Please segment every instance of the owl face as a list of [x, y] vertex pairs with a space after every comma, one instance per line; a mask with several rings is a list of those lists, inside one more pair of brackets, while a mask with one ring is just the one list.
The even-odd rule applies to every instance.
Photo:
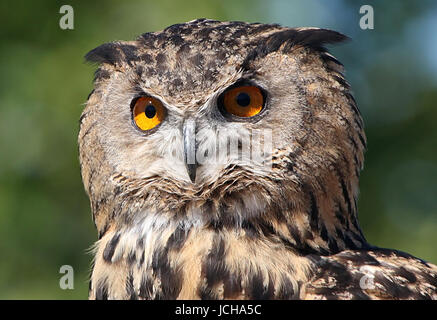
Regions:
[[[276, 73], [281, 67], [279, 59], [271, 58], [249, 70], [235, 69], [227, 74], [220, 75], [219, 85], [194, 95], [184, 86], [176, 95], [171, 95], [166, 91], [161, 92], [150, 86], [147, 81], [137, 80], [132, 83], [133, 74], [119, 72], [108, 81], [108, 89], [97, 112], [100, 120], [97, 125], [102, 134], [100, 140], [105, 153], [108, 157], [108, 164], [116, 171], [125, 173], [137, 179], [144, 179], [156, 177], [173, 181], [185, 188], [202, 188], [212, 184], [234, 167], [262, 176], [270, 176], [274, 174], [269, 163], [273, 148], [279, 150], [293, 143], [301, 134], [304, 123], [305, 105], [295, 89], [282, 90], [292, 82], [292, 74], [278, 77]], [[282, 62], [282, 67], [288, 64], [288, 71], [294, 68], [292, 59]], [[276, 145], [267, 144], [274, 136]], [[185, 95], [192, 95], [189, 101], [185, 100]], [[289, 117], [282, 117], [287, 112], [291, 112]]]
[[[150, 206], [170, 206], [178, 210], [184, 206], [216, 208], [233, 205], [236, 211], [239, 205], [258, 215], [271, 203], [288, 198], [306, 188], [317, 189], [334, 173], [343, 177], [346, 191], [356, 197], [359, 168], [361, 168], [364, 143], [361, 119], [341, 73], [341, 64], [323, 49], [322, 44], [344, 40], [344, 36], [332, 31], [320, 29], [293, 29], [270, 25], [197, 20], [184, 24], [172, 26], [161, 32], [144, 34], [135, 41], [105, 44], [88, 53], [87, 60], [102, 64], [96, 73], [95, 88], [82, 115], [79, 139], [83, 180], [96, 212], [108, 205], [108, 197], [123, 195], [124, 200], [138, 207]], [[335, 207], [335, 200], [325, 205]]]

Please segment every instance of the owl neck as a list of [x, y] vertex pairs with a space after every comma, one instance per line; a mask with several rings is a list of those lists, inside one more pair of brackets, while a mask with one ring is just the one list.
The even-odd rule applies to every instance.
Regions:
[[[227, 193], [219, 198], [199, 198], [194, 201], [181, 198], [174, 194], [159, 191], [160, 199], [143, 198], [144, 207], [137, 203], [121, 208], [117, 204], [126, 202], [124, 193], [120, 193], [114, 200], [97, 206], [98, 202], [92, 207], [98, 209], [94, 215], [100, 238], [110, 229], [117, 230], [136, 227], [137, 222], [152, 213], [158, 212], [162, 221], [169, 221], [176, 225], [194, 225], [218, 233], [229, 231], [245, 234], [249, 237], [271, 241], [275, 241], [301, 255], [310, 254], [330, 255], [346, 249], [356, 249], [369, 247], [358, 224], [356, 203], [357, 195], [352, 191], [359, 189], [354, 186], [354, 181], [342, 179], [338, 174], [334, 174], [336, 180], [329, 182], [325, 179], [319, 186], [301, 181], [297, 183], [279, 183], [268, 189], [264, 184], [254, 184], [234, 192]], [[138, 207], [137, 211], [133, 212], [131, 207]], [[152, 201], [154, 206], [145, 206]]]

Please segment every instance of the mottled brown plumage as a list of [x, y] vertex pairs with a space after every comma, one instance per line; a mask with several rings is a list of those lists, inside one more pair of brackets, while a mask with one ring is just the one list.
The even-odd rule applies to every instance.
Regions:
[[[95, 75], [95, 86], [80, 120], [79, 146], [82, 177], [90, 200], [99, 239], [95, 246], [95, 258], [90, 287], [90, 299], [426, 299], [437, 299], [437, 267], [401, 252], [373, 247], [366, 242], [357, 220], [358, 183], [366, 143], [362, 119], [344, 78], [342, 65], [324, 49], [324, 45], [344, 40], [345, 36], [333, 31], [314, 28], [288, 28], [272, 25], [197, 20], [169, 27], [161, 32], [143, 34], [135, 41], [104, 44], [87, 54], [87, 60], [101, 65]], [[211, 145], [210, 138], [215, 137], [222, 141], [267, 128], [272, 134], [272, 152], [263, 156], [271, 159], [271, 167], [230, 157], [220, 164], [210, 160], [198, 166], [195, 180], [188, 174], [184, 156], [184, 127], [189, 118], [196, 124], [196, 148]], [[219, 113], [217, 100], [226, 89], [242, 81], [256, 85], [264, 90], [266, 103], [262, 113], [249, 119], [226, 119]], [[131, 107], [134, 97], [145, 94], [161, 100], [167, 109], [166, 119], [157, 127], [146, 133], [138, 131], [133, 123]]]

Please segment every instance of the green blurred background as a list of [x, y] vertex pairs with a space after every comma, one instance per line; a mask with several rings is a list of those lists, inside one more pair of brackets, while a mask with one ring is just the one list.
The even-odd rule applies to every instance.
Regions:
[[[0, 5], [1, 40], [0, 69], [0, 299], [86, 299], [91, 256], [85, 252], [96, 239], [88, 202], [81, 183], [77, 148], [78, 120], [88, 94], [91, 90], [94, 67], [84, 63], [83, 55], [102, 43], [114, 40], [131, 40], [141, 33], [159, 30], [169, 25], [202, 17], [223, 20], [243, 20], [251, 22], [280, 23], [287, 26], [316, 26], [334, 29], [349, 35], [354, 40], [331, 50], [346, 66], [347, 76], [364, 117], [368, 139], [365, 168], [362, 174], [359, 214], [362, 227], [369, 241], [377, 246], [397, 248], [437, 264], [437, 132], [435, 128], [437, 117], [437, 1], [289, 1], [284, 0], [216, 1], [199, 0], [169, 1], [15, 1], [3, 0]], [[375, 15], [375, 30], [359, 29], [359, 9], [362, 4], [372, 4]], [[75, 290], [60, 290], [59, 285], [59, 267], [70, 264], [75, 270]], [[69, 3], [74, 9], [74, 30], [60, 30], [60, 6]]]

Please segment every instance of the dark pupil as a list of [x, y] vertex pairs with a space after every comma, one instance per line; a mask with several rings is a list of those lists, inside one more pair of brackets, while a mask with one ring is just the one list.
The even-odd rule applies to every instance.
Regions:
[[239, 93], [236, 98], [236, 101], [240, 106], [245, 107], [249, 105], [250, 103], [250, 97], [247, 93], [241, 92], [243, 93]]
[[152, 119], [156, 114], [156, 108], [152, 105], [148, 105], [145, 110], [145, 113], [146, 117]]

